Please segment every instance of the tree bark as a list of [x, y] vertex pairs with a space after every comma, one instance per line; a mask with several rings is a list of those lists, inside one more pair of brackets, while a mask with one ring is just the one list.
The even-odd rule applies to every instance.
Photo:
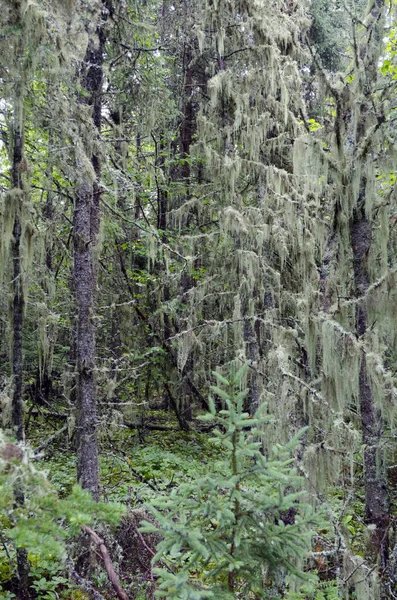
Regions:
[[[160, 233], [162, 243], [168, 243], [167, 232], [168, 200], [168, 193], [164, 185], [157, 181], [158, 228]], [[164, 381], [164, 396], [166, 401], [174, 411], [181, 429], [189, 431], [189, 424], [183, 413], [183, 408], [180, 404], [174, 397], [167, 381]], [[165, 161], [165, 152], [164, 135], [161, 131], [159, 147], [160, 154], [157, 153], [157, 143], [156, 146], [156, 161], [159, 167], [164, 172], [164, 180], [168, 176]], [[172, 330], [172, 325], [167, 312], [167, 307], [163, 313], [164, 344], [168, 345]], [[171, 299], [169, 286], [166, 280], [163, 286], [163, 302], [168, 303]], [[166, 271], [164, 262], [164, 273]]]
[[245, 348], [245, 354], [246, 358], [250, 363], [251, 368], [248, 374], [248, 395], [246, 399], [248, 412], [253, 416], [259, 407], [259, 402], [260, 396], [258, 384], [257, 366], [259, 358], [259, 352], [257, 340], [257, 336], [255, 330], [255, 321], [254, 316], [249, 314], [249, 297], [250, 291], [247, 285], [240, 285], [241, 311], [243, 319], [243, 337]]
[[95, 370], [95, 331], [93, 319], [95, 310], [96, 275], [93, 266], [93, 258], [91, 232], [91, 211], [93, 200], [93, 188], [88, 182], [82, 182], [76, 198], [74, 218], [74, 287], [76, 295], [77, 321], [76, 351], [77, 383], [77, 479], [84, 489], [88, 489], [97, 500], [98, 496], [98, 460], [97, 437], [97, 413], [94, 368]]
[[[82, 487], [90, 491], [94, 498], [98, 500], [99, 490], [97, 432], [97, 405], [95, 383], [95, 326], [94, 322], [96, 303], [97, 273], [95, 252], [98, 244], [98, 236], [100, 221], [100, 161], [98, 156], [91, 152], [85, 139], [83, 145], [95, 171], [96, 178], [93, 184], [87, 175], [83, 174], [79, 182], [76, 197], [73, 224], [74, 252], [74, 286], [77, 314], [76, 353], [77, 387], [77, 417], [76, 421], [77, 439], [77, 478]], [[88, 97], [80, 100], [91, 108], [94, 127], [99, 131], [101, 126], [101, 96], [103, 77], [103, 59], [105, 39], [103, 25], [99, 24], [96, 31], [97, 40], [90, 40], [88, 46], [83, 67], [82, 86], [88, 93]], [[107, 3], [103, 1], [102, 19], [106, 21]]]
[[[11, 309], [13, 338], [12, 343], [12, 364], [13, 388], [11, 422], [17, 441], [21, 443], [25, 441], [23, 394], [23, 347], [24, 301], [21, 245], [22, 241], [22, 216], [25, 191], [24, 186], [23, 175], [26, 168], [24, 157], [24, 111], [25, 77], [23, 67], [15, 85], [14, 102], [14, 110], [12, 128], [12, 154], [11, 187], [14, 196], [10, 199], [14, 204], [12, 209], [14, 215], [13, 232], [11, 247], [11, 254], [13, 266], [12, 271], [13, 276], [12, 283], [13, 304]], [[18, 600], [30, 600], [29, 583], [29, 564], [26, 550], [22, 548], [17, 548], [17, 594]], [[24, 494], [17, 483], [14, 488], [15, 506], [24, 506]], [[24, 50], [21, 42], [17, 42], [16, 62], [21, 69], [19, 61], [23, 55]], [[15, 24], [21, 24], [20, 4], [16, 2], [15, 11]]]
[[183, 117], [180, 132], [180, 150], [183, 161], [181, 175], [185, 183], [187, 190], [186, 196], [189, 197], [189, 189], [191, 181], [191, 172], [189, 160], [190, 158], [190, 150], [196, 125], [195, 115], [192, 100], [193, 78], [193, 70], [191, 65], [192, 59], [192, 41], [190, 40], [185, 44], [183, 61], [185, 78], [183, 96]]
[[23, 99], [19, 96], [15, 101], [14, 111], [13, 136], [12, 189], [19, 192], [15, 197], [14, 201], [16, 205], [14, 208], [15, 214], [13, 229], [12, 250], [13, 272], [13, 296], [12, 317], [13, 339], [12, 368], [13, 377], [12, 424], [17, 440], [24, 441], [24, 419], [22, 398], [23, 365], [22, 342], [24, 303], [21, 266], [21, 240], [22, 236], [21, 213], [24, 193], [21, 168], [23, 157], [23, 134], [21, 126], [23, 117]]
[[[359, 385], [364, 461], [365, 515], [365, 520], [368, 525], [375, 525], [376, 529], [372, 532], [368, 549], [369, 556], [373, 559], [380, 555], [382, 568], [386, 568], [388, 560], [388, 531], [390, 519], [390, 507], [383, 448], [381, 442], [383, 431], [383, 419], [380, 411], [375, 405], [371, 384], [367, 374], [366, 355], [363, 349], [361, 359], [361, 364], [359, 376]], [[356, 292], [357, 297], [363, 297], [371, 284], [367, 265], [367, 258], [371, 243], [371, 226], [365, 216], [364, 206], [359, 206], [355, 212], [352, 219], [350, 229]], [[367, 330], [367, 313], [364, 301], [358, 303], [356, 318], [357, 333], [359, 337], [364, 336]]]

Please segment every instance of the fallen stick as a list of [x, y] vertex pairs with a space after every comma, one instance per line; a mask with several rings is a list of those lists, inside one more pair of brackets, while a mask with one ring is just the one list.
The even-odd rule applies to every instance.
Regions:
[[122, 600], [129, 600], [128, 596], [121, 586], [117, 575], [107, 549], [103, 540], [88, 526], [84, 526], [83, 528], [85, 532], [89, 534], [91, 538], [97, 545], [101, 554], [108, 577], [118, 597]]

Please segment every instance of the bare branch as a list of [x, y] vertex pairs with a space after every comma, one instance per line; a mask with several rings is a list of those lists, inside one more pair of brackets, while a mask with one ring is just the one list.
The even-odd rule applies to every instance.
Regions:
[[116, 573], [107, 548], [104, 543], [103, 539], [98, 536], [90, 527], [84, 526], [84, 531], [89, 534], [91, 538], [98, 547], [101, 554], [108, 577], [118, 597], [122, 600], [129, 600], [128, 596], [121, 586], [118, 577]]

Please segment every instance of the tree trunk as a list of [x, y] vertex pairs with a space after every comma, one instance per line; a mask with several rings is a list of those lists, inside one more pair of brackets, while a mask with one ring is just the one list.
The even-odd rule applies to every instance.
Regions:
[[[383, 431], [383, 420], [380, 410], [375, 406], [373, 393], [367, 373], [366, 360], [366, 354], [363, 349], [359, 377], [359, 387], [364, 457], [365, 518], [367, 525], [375, 525], [376, 529], [372, 532], [368, 549], [369, 556], [373, 559], [380, 555], [382, 568], [386, 567], [388, 559], [388, 529], [390, 520], [389, 511], [389, 498], [384, 457], [384, 452], [381, 442]], [[354, 213], [350, 228], [353, 257], [354, 273], [357, 297], [363, 297], [369, 289], [370, 281], [367, 264], [367, 258], [371, 243], [371, 227], [365, 216], [364, 207], [360, 205]], [[358, 303], [356, 318], [357, 334], [361, 339], [367, 331], [367, 313], [364, 301]]]
[[[12, 254], [13, 266], [13, 295], [12, 318], [13, 337], [12, 356], [13, 389], [12, 406], [12, 427], [19, 442], [25, 442], [24, 414], [22, 394], [23, 390], [23, 348], [22, 348], [24, 301], [21, 264], [21, 244], [22, 232], [21, 217], [23, 198], [23, 183], [21, 175], [21, 168], [23, 156], [23, 133], [21, 127], [23, 112], [23, 103], [22, 98], [17, 98], [14, 109], [12, 184], [14, 190], [20, 190], [20, 195], [15, 196], [15, 200], [18, 204], [15, 208], [15, 217], [13, 229]], [[29, 568], [27, 552], [24, 548], [17, 550], [17, 572], [18, 576], [17, 591], [18, 600], [30, 600], [29, 585]], [[23, 506], [25, 497], [17, 485], [14, 491], [16, 506]]]
[[[77, 321], [76, 347], [77, 391], [77, 417], [76, 421], [77, 439], [77, 478], [82, 487], [90, 491], [94, 498], [98, 500], [99, 490], [97, 433], [97, 407], [95, 383], [95, 327], [94, 323], [97, 282], [96, 253], [100, 220], [100, 189], [99, 185], [100, 169], [99, 156], [90, 153], [87, 142], [83, 139], [83, 145], [95, 171], [96, 179], [92, 184], [89, 177], [83, 173], [79, 182], [76, 196], [73, 227], [74, 249], [74, 289], [76, 297]], [[103, 77], [103, 59], [105, 36], [102, 25], [98, 25], [96, 32], [98, 39], [89, 42], [83, 67], [82, 82], [83, 87], [89, 94], [87, 99], [80, 99], [91, 107], [93, 124], [98, 131], [101, 126], [101, 96]], [[104, 1], [102, 19], [106, 19], [107, 9]]]
[[22, 172], [21, 168], [23, 156], [23, 133], [21, 127], [23, 115], [22, 98], [16, 98], [14, 112], [13, 135], [12, 187], [14, 191], [19, 190], [13, 201], [17, 204], [14, 208], [15, 214], [13, 229], [12, 251], [13, 271], [13, 296], [12, 317], [13, 339], [12, 368], [13, 378], [12, 425], [18, 441], [24, 441], [24, 420], [22, 398], [23, 361], [22, 348], [23, 315], [24, 305], [21, 265], [21, 241], [22, 233], [21, 216], [24, 190], [23, 189]]
[[87, 182], [82, 182], [76, 198], [74, 218], [74, 287], [76, 295], [77, 321], [76, 352], [77, 366], [77, 475], [80, 485], [91, 492], [94, 498], [98, 498], [98, 474], [97, 425], [97, 413], [94, 368], [95, 370], [95, 332], [93, 320], [95, 305], [96, 275], [93, 266], [93, 258], [91, 232], [91, 211], [93, 200], [93, 187]]
[[189, 197], [189, 189], [191, 181], [190, 156], [190, 148], [192, 143], [194, 131], [196, 127], [196, 122], [192, 101], [193, 73], [191, 64], [192, 60], [192, 43], [190, 40], [185, 44], [184, 59], [184, 73], [185, 79], [184, 83], [183, 104], [183, 116], [180, 133], [180, 148], [181, 156], [184, 161], [182, 165], [181, 174], [187, 189], [186, 197]]
[[[158, 181], [157, 186], [158, 228], [160, 231], [161, 240], [164, 244], [168, 244], [167, 231], [168, 199], [168, 193], [163, 184]], [[189, 431], [189, 424], [183, 413], [183, 408], [175, 399], [167, 380], [164, 384], [164, 397], [167, 403], [174, 411], [181, 429]], [[159, 167], [164, 173], [164, 180], [168, 177], [165, 162], [165, 152], [164, 135], [161, 131], [159, 147], [160, 154], [156, 156], [156, 160]], [[168, 306], [163, 313], [164, 337], [164, 344], [168, 345], [172, 330], [172, 325], [168, 313]], [[169, 302], [171, 298], [166, 272], [165, 261], [163, 264], [165, 276], [165, 281], [163, 287], [163, 301], [165, 304]]]
[[254, 328], [255, 324], [254, 314], [250, 314], [249, 301], [249, 297], [250, 291], [247, 285], [243, 283], [240, 287], [241, 308], [241, 312], [243, 319], [243, 337], [245, 348], [245, 353], [246, 359], [250, 361], [251, 368], [248, 374], [248, 379], [247, 383], [249, 392], [246, 401], [247, 405], [246, 409], [253, 416], [259, 407], [259, 400], [260, 396], [258, 384], [257, 368], [259, 357], [259, 352], [256, 333]]
[[[368, 376], [366, 353], [363, 348], [359, 378], [359, 396], [360, 402], [364, 456], [365, 520], [368, 525], [375, 525], [376, 529], [372, 531], [367, 550], [370, 558], [375, 559], [379, 556], [383, 572], [387, 569], [389, 546], [388, 531], [390, 519], [390, 507], [384, 453], [382, 446], [383, 420], [380, 408], [376, 406], [371, 382]], [[350, 231], [357, 302], [356, 319], [356, 331], [359, 338], [363, 339], [368, 329], [367, 317], [366, 298], [359, 299], [367, 294], [371, 282], [367, 261], [372, 242], [373, 224], [366, 215], [365, 202], [366, 194], [371, 194], [367, 187], [366, 161], [371, 161], [370, 151], [371, 139], [369, 133], [372, 106], [368, 90], [364, 90], [356, 120], [356, 154], [359, 147], [362, 157], [360, 188], [355, 209], [350, 220]], [[378, 61], [379, 52], [382, 45], [384, 18], [387, 10], [385, 0], [376, 0], [372, 5], [368, 17], [368, 27], [365, 39], [366, 45], [361, 47], [360, 57], [368, 77], [375, 89], [377, 75], [379, 70]], [[354, 154], [351, 158], [351, 179], [354, 180], [354, 169], [358, 168]], [[382, 580], [381, 598], [385, 599], [389, 596]], [[375, 131], [383, 124], [384, 118], [378, 117]], [[350, 103], [358, 101], [353, 96]], [[354, 114], [353, 103], [350, 112]]]
[[[335, 202], [334, 227], [325, 250], [323, 265], [320, 275], [321, 289], [323, 296], [323, 307], [326, 312], [331, 305], [331, 292], [326, 288], [331, 262], [350, 260], [341, 242], [350, 236], [351, 252], [353, 267], [356, 308], [355, 334], [362, 344], [360, 351], [360, 367], [358, 375], [358, 390], [361, 418], [364, 467], [365, 523], [376, 528], [369, 528], [370, 539], [367, 548], [368, 558], [372, 561], [380, 560], [382, 571], [386, 570], [388, 559], [388, 533], [390, 518], [389, 498], [384, 457], [384, 450], [382, 446], [383, 420], [380, 408], [376, 406], [367, 355], [369, 345], [367, 299], [371, 282], [368, 259], [371, 250], [376, 223], [373, 209], [368, 209], [368, 199], [374, 192], [370, 178], [370, 165], [382, 143], [376, 133], [385, 120], [381, 105], [374, 107], [373, 103], [378, 83], [379, 55], [382, 49], [385, 18], [387, 11], [385, 0], [375, 0], [366, 16], [366, 26], [355, 49], [355, 67], [354, 84], [348, 83], [342, 88], [331, 88], [336, 107], [335, 129], [337, 176], [339, 183], [339, 196]], [[383, 588], [380, 598], [387, 599], [389, 593]], [[349, 292], [350, 282], [346, 277], [346, 291]], [[335, 301], [338, 290], [334, 288]], [[365, 84], [361, 73], [365, 73]]]
[[[22, 226], [21, 222], [25, 192], [23, 179], [24, 167], [24, 100], [25, 88], [24, 73], [22, 72], [15, 86], [14, 109], [12, 130], [13, 150], [12, 157], [11, 188], [14, 196], [10, 199], [14, 204], [12, 210], [14, 214], [13, 234], [11, 248], [11, 255], [13, 263], [12, 273], [13, 277], [12, 284], [13, 288], [12, 321], [13, 340], [12, 347], [12, 364], [13, 386], [11, 421], [16, 438], [21, 444], [25, 441], [23, 397], [23, 329], [24, 301], [21, 245], [22, 241]], [[26, 550], [20, 547], [17, 551], [17, 600], [29, 600], [29, 564]], [[14, 488], [15, 504], [21, 507], [24, 503], [24, 494], [17, 483]], [[16, 56], [23, 55], [23, 47], [19, 44]], [[16, 24], [20, 21], [19, 9], [16, 13]], [[20, 9], [19, 4], [16, 8]]]

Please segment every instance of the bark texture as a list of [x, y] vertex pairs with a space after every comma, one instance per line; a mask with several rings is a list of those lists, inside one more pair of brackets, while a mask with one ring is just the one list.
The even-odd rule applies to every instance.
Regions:
[[[381, 559], [382, 568], [386, 568], [388, 557], [388, 531], [390, 519], [389, 515], [390, 507], [383, 448], [381, 441], [384, 427], [381, 412], [375, 405], [373, 392], [367, 371], [365, 351], [363, 349], [359, 377], [359, 385], [362, 431], [362, 439], [364, 450], [365, 519], [367, 524], [376, 526], [371, 536], [368, 550], [371, 557], [375, 559], [378, 553]], [[363, 207], [358, 207], [354, 214], [350, 227], [356, 294], [358, 298], [363, 297], [371, 284], [367, 265], [367, 259], [371, 244], [371, 227], [365, 216]], [[365, 301], [359, 302], [357, 308], [357, 335], [362, 338], [367, 330], [367, 312], [365, 306]]]
[[76, 344], [77, 366], [77, 438], [78, 442], [77, 453], [77, 474], [79, 483], [91, 492], [94, 498], [98, 498], [98, 460], [97, 437], [97, 412], [95, 382], [95, 328], [93, 319], [94, 315], [96, 280], [95, 271], [93, 267], [93, 258], [91, 232], [91, 212], [93, 201], [93, 188], [88, 182], [82, 182], [76, 198], [74, 221], [74, 287], [76, 295], [77, 321], [77, 335]]
[[[23, 68], [15, 86], [14, 101], [14, 109], [12, 129], [12, 154], [11, 187], [12, 195], [10, 199], [14, 205], [11, 209], [14, 215], [14, 219], [11, 245], [12, 269], [12, 329], [13, 333], [12, 356], [13, 393], [12, 401], [11, 422], [17, 441], [23, 443], [25, 439], [23, 397], [23, 330], [24, 300], [22, 264], [22, 212], [25, 192], [24, 187], [23, 174], [27, 170], [24, 158], [24, 102], [25, 86]], [[17, 596], [19, 600], [29, 600], [31, 596], [29, 590], [29, 567], [27, 551], [23, 548], [18, 548], [16, 553], [17, 563]], [[18, 484], [14, 488], [15, 505], [24, 506], [24, 495]], [[15, 25], [20, 25], [20, 4], [16, 2], [15, 11]], [[20, 42], [17, 46], [17, 61], [23, 54], [23, 47]]]
[[[88, 173], [82, 172], [76, 195], [73, 227], [74, 237], [74, 289], [76, 297], [77, 321], [76, 345], [77, 393], [77, 474], [79, 483], [97, 499], [99, 493], [97, 434], [97, 404], [95, 384], [95, 314], [97, 279], [96, 259], [95, 252], [97, 246], [100, 220], [100, 161], [97, 153], [93, 152], [86, 140], [83, 140], [87, 157], [91, 160], [96, 177], [93, 183]], [[99, 131], [101, 126], [101, 96], [103, 77], [103, 59], [105, 39], [103, 24], [99, 23], [96, 32], [96, 38], [89, 42], [83, 67], [82, 84], [88, 95], [84, 102], [92, 109], [93, 126]], [[102, 20], [105, 20], [108, 12], [106, 3], [103, 3]]]
[[13, 209], [15, 213], [12, 244], [13, 278], [13, 296], [12, 317], [13, 339], [12, 371], [14, 384], [12, 406], [12, 425], [18, 441], [24, 441], [24, 419], [22, 399], [23, 360], [22, 349], [23, 314], [24, 304], [21, 264], [22, 260], [21, 253], [21, 239], [22, 235], [21, 214], [21, 204], [23, 200], [23, 186], [21, 165], [23, 164], [23, 133], [21, 129], [22, 98], [17, 98], [15, 102], [13, 130], [13, 153], [12, 176], [12, 189], [19, 192], [13, 196], [15, 204]]

